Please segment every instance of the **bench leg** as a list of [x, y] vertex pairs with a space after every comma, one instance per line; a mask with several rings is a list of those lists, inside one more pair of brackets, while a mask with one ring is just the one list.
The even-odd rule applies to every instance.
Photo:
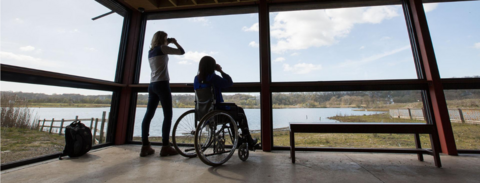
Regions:
[[439, 138], [437, 132], [432, 133], [434, 134], [430, 134], [430, 135], [432, 150], [434, 158], [435, 166], [439, 168], [442, 167], [439, 152], [439, 147], [436, 146], [439, 145]]
[[[417, 149], [421, 149], [421, 143], [420, 138], [418, 133], [416, 133], [414, 134], [415, 138], [415, 144]], [[424, 161], [423, 154], [424, 153], [418, 153], [417, 156], [419, 161]]]
[[294, 136], [294, 132], [290, 131], [290, 151], [292, 162], [293, 163], [295, 163], [295, 145]]

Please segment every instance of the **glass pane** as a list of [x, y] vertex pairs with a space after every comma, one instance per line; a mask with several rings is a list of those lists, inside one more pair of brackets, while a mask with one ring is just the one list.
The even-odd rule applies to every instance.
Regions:
[[480, 1], [463, 1], [459, 2], [435, 3], [425, 3], [424, 6], [426, 13], [429, 28], [441, 77], [446, 78], [480, 77], [480, 46], [480, 25], [478, 22], [480, 15]]
[[99, 79], [113, 81], [115, 76], [117, 60], [123, 23], [123, 17], [115, 13], [93, 21], [92, 18], [111, 11], [111, 10], [94, 1], [66, 1], [58, 0], [48, 2], [31, 0], [29, 1], [2, 1], [1, 14], [1, 30], [2, 34], [0, 55], [2, 64], [6, 64], [42, 70], [50, 71]]
[[454, 134], [455, 141], [457, 149], [461, 149], [480, 150], [480, 90], [475, 90], [445, 90], [445, 94], [450, 118]]
[[[223, 93], [224, 101], [230, 103], [234, 103], [243, 108], [246, 115], [250, 132], [253, 137], [259, 139], [259, 143], [261, 138], [260, 131], [261, 122], [260, 119], [260, 97], [259, 93]], [[182, 114], [189, 110], [195, 109], [195, 95], [192, 93], [172, 93], [173, 114], [170, 135], [170, 143], [171, 139], [172, 131], [176, 122]], [[137, 96], [137, 107], [135, 117], [135, 122], [133, 140], [136, 141], [141, 141], [141, 131], [142, 133], [141, 125], [146, 112], [146, 108], [148, 101], [148, 93], [139, 93]], [[149, 141], [154, 142], [162, 142], [162, 128], [164, 116], [161, 107], [160, 103], [151, 122], [150, 126]]]
[[[258, 22], [258, 14], [244, 14], [242, 15], [214, 16], [206, 17], [186, 18], [159, 20], [149, 20], [147, 23], [143, 48], [140, 83], [149, 83], [151, 71], [148, 59], [148, 54], [153, 35], [158, 31], [165, 31], [169, 37], [176, 38], [178, 42], [184, 49], [186, 53], [180, 56], [176, 55], [169, 55], [169, 61], [168, 68], [171, 83], [192, 83], [198, 71], [198, 64], [201, 58], [206, 55], [212, 56], [223, 68], [223, 70], [231, 76], [235, 82], [259, 82], [259, 70], [258, 25], [250, 27], [254, 23]], [[170, 47], [175, 47], [172, 43]]]
[[106, 142], [107, 132], [109, 121], [112, 92], [99, 91], [28, 84], [7, 82], [1, 81], [1, 88], [1, 160], [1, 164], [56, 153], [63, 151], [65, 144], [65, 127], [76, 119], [80, 120], [84, 124], [91, 129], [94, 136], [93, 145], [104, 143]]
[[417, 77], [408, 34], [401, 4], [392, 6], [383, 6], [300, 11], [290, 11], [274, 13], [270, 13], [272, 76], [272, 81], [322, 81], [345, 80], [371, 80], [394, 79], [416, 79]]
[[[321, 123], [427, 123], [424, 119], [422, 98], [420, 91], [354, 91], [350, 92], [316, 92], [294, 93], [272, 93], [273, 115], [273, 133], [275, 146], [289, 146], [289, 122]], [[314, 134], [300, 134], [296, 135], [296, 146], [335, 147], [352, 147], [361, 148], [374, 147], [378, 148], [382, 147], [414, 147], [415, 143], [413, 135], [390, 134]], [[422, 147], [430, 147], [430, 142], [428, 136], [422, 135]]]

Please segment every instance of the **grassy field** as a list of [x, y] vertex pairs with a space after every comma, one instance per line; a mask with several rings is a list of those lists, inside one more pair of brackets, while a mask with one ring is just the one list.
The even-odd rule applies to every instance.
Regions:
[[[414, 137], [415, 136], [406, 134], [322, 134], [299, 134], [295, 136], [295, 142], [297, 147], [347, 147], [370, 148], [415, 148]], [[452, 123], [456, 144], [458, 149], [480, 149], [480, 125], [459, 123]], [[387, 114], [374, 114], [376, 115], [354, 116], [338, 116], [330, 118], [343, 122], [384, 122], [388, 123], [397, 122], [409, 123], [413, 122], [417, 123], [420, 122], [425, 123], [425, 121], [392, 118]], [[289, 146], [289, 136], [288, 131], [284, 132], [274, 132], [274, 146]], [[426, 148], [430, 148], [430, 139], [428, 135], [420, 135], [421, 139], [422, 147]]]
[[[321, 133], [316, 134], [296, 134], [295, 141], [297, 147], [344, 147], [367, 148], [415, 148], [414, 138], [413, 134], [341, 134], [333, 133], [329, 134]], [[480, 125], [457, 123], [452, 123], [456, 144], [458, 149], [480, 149]], [[373, 114], [375, 115], [355, 116], [337, 116], [330, 118], [343, 122], [363, 122], [408, 123], [425, 123], [425, 121], [404, 119], [392, 118], [387, 114]], [[284, 128], [285, 129], [275, 129], [273, 133], [274, 146], [289, 146], [289, 130]], [[424, 148], [431, 148], [429, 135], [420, 135], [422, 146]], [[162, 137], [149, 137], [150, 141], [155, 142], [161, 142]], [[260, 133], [252, 133], [252, 136], [260, 140]], [[133, 137], [134, 141], [141, 141], [141, 137]]]
[[[14, 128], [2, 127], [1, 132], [1, 164], [5, 163], [46, 155], [62, 152], [64, 148], [65, 144], [65, 139], [64, 134], [60, 135], [56, 133], [49, 134], [48, 132], [41, 132], [37, 130], [24, 129], [18, 128]], [[98, 139], [100, 138], [100, 134], [98, 132], [95, 137], [97, 139], [93, 145], [98, 144]]]
[[[1, 132], [1, 164], [5, 163], [61, 152], [65, 143], [63, 135], [53, 134], [49, 134], [45, 132], [40, 132], [36, 130], [2, 127]], [[414, 139], [413, 135], [396, 134], [322, 134], [296, 134], [296, 147], [346, 147], [369, 148], [414, 148]], [[480, 125], [459, 123], [452, 123], [456, 144], [458, 149], [480, 149]], [[414, 122], [416, 123], [425, 121], [390, 118], [389, 114], [374, 114], [376, 115], [352, 116], [337, 116], [330, 118], [344, 122], [384, 122], [388, 123], [397, 122]], [[287, 128], [275, 129], [273, 134], [274, 146], [289, 146], [289, 132]], [[421, 135], [422, 148], [430, 148], [430, 140], [428, 135]], [[150, 141], [155, 142], [162, 142], [162, 137], [149, 137]], [[260, 140], [260, 133], [254, 131], [251, 136]], [[141, 141], [141, 137], [133, 137], [133, 141]]]
[[10, 128], [2, 127], [1, 132], [1, 164], [11, 162], [55, 153], [62, 152], [65, 144], [65, 137], [62, 135], [54, 134], [50, 134], [45, 132], [41, 132], [37, 130], [24, 129], [16, 128]]

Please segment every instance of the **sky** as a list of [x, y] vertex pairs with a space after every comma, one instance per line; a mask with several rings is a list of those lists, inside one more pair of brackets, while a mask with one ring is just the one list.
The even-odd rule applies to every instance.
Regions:
[[[272, 82], [362, 80], [405, 79], [413, 79], [417, 78], [402, 8], [399, 5], [319, 10], [276, 12], [270, 14]], [[0, 55], [1, 63], [111, 81], [114, 79], [123, 19], [120, 15], [114, 14], [92, 21], [91, 18], [111, 11], [94, 1], [54, 0], [35, 1], [1, 0], [1, 34]], [[148, 21], [143, 48], [140, 83], [148, 83], [150, 79], [150, 69], [148, 63], [148, 51], [153, 34], [160, 29], [167, 32], [169, 37], [175, 37], [187, 52], [184, 56], [170, 56], [169, 67], [171, 83], [191, 83], [198, 70], [198, 62], [202, 56], [209, 55], [216, 59], [226, 72], [232, 76], [234, 82], [260, 82], [259, 57], [258, 14], [243, 14], [237, 15], [198, 17]], [[480, 13], [480, 1], [469, 2], [433, 3], [424, 4], [441, 77], [446, 78], [480, 75]], [[112, 94], [109, 92], [15, 83], [2, 81], [0, 86], [2, 91], [14, 91], [48, 93]]]

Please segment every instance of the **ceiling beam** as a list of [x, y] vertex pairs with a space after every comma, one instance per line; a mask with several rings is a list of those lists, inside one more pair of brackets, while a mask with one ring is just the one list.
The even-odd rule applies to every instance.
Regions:
[[171, 4], [175, 6], [176, 7], [177, 7], [177, 3], [173, 1], [176, 1], [174, 0], [169, 0]]

